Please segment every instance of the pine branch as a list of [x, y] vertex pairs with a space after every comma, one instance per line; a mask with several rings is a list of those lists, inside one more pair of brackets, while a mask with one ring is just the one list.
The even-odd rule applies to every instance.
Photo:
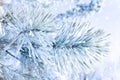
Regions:
[[[16, 6], [18, 5], [11, 6], [7, 6], [5, 9], [5, 15], [3, 16], [2, 23], [5, 34], [0, 40], [1, 44], [0, 46], [2, 49], [3, 47], [5, 51], [6, 50], [10, 47], [12, 46], [16, 46], [20, 45], [16, 42], [19, 41], [23, 41], [27, 39], [28, 36], [30, 38], [34, 36], [37, 41], [37, 44], [35, 41], [29, 40], [25, 43], [23, 44], [25, 44], [29, 42], [31, 43], [31, 46], [35, 48], [36, 47], [41, 47], [39, 35], [40, 36], [41, 36], [41, 32], [45, 33], [47, 32], [51, 32], [55, 30], [56, 30], [54, 26], [54, 16], [51, 14], [46, 11], [48, 10], [45, 10], [39, 6], [34, 7], [27, 5], [25, 5], [21, 4], [22, 7]], [[25, 36], [24, 38], [21, 36]], [[18, 36], [15, 35], [18, 34]], [[7, 29], [6, 27], [7, 25]], [[38, 41], [37, 39], [38, 37]], [[38, 43], [39, 41], [40, 43]]]
[[[16, 5], [10, 6], [6, 6], [5, 9], [5, 14], [0, 21], [1, 21], [2, 25], [2, 29], [6, 33], [0, 37], [0, 51], [1, 51], [0, 55], [3, 55], [3, 59], [10, 61], [9, 58], [13, 60], [11, 60], [12, 65], [8, 65], [8, 68], [4, 67], [3, 71], [4, 70], [8, 71], [4, 76], [9, 79], [12, 80], [10, 72], [12, 72], [12, 77], [17, 76], [14, 72], [18, 70], [19, 70], [22, 75], [20, 75], [26, 79], [21, 80], [23, 80], [27, 79], [25, 77], [27, 76], [28, 80], [30, 76], [35, 79], [40, 79], [42, 80], [42, 74], [48, 70], [54, 69], [56, 71], [61, 74], [66, 74], [67, 76], [74, 77], [73, 80], [76, 79], [80, 75], [77, 73], [82, 72], [86, 73], [88, 72], [95, 67], [95, 64], [100, 61], [105, 56], [107, 51], [108, 51], [108, 45], [106, 40], [108, 35], [105, 34], [103, 30], [94, 30], [94, 28], [89, 27], [89, 23], [76, 20], [72, 22], [71, 21], [67, 22], [67, 20], [59, 30], [58, 29], [55, 24], [55, 18], [51, 13], [50, 15], [49, 10], [47, 10], [37, 5], [35, 6], [34, 6], [22, 4], [20, 6]], [[21, 68], [15, 67], [14, 71], [13, 72], [7, 69], [11, 67], [18, 65], [19, 67], [23, 66]], [[93, 11], [94, 6], [88, 6], [87, 7], [86, 11], [90, 11], [92, 9]], [[82, 9], [86, 8], [86, 6], [82, 5], [83, 6], [77, 5], [81, 9]], [[53, 37], [54, 36], [47, 34], [53, 32], [52, 33], [57, 36]], [[5, 53], [9, 54], [8, 56], [4, 55]], [[15, 62], [19, 61], [19, 64], [15, 63]], [[47, 76], [48, 75], [44, 76], [47, 80]], [[58, 33], [57, 35], [55, 31], [59, 32]], [[93, 5], [92, 2], [90, 3]], [[4, 58], [7, 57], [8, 59]], [[86, 75], [85, 78], [83, 79], [86, 79]]]
[[[1, 37], [0, 38], [0, 47], [1, 51], [0, 55], [5, 55], [1, 57], [4, 59], [6, 57], [6, 53], [10, 55], [9, 57], [7, 54], [8, 58], [11, 58], [12, 56], [13, 63], [12, 64], [17, 64], [13, 62], [15, 61], [18, 61], [22, 64], [18, 64], [24, 68], [19, 70], [22, 71], [21, 74], [26, 73], [25, 75], [29, 75], [33, 76], [35, 75], [35, 80], [37, 77], [39, 78], [42, 76], [37, 76], [36, 78], [36, 75], [41, 75], [43, 70], [44, 70], [44, 64], [45, 66], [48, 62], [47, 58], [50, 56], [48, 56], [48, 52], [46, 51], [45, 46], [47, 46], [51, 43], [50, 42], [47, 38], [46, 32], [47, 33], [52, 32], [56, 30], [54, 23], [54, 17], [53, 15], [48, 12], [50, 11], [45, 10], [38, 6], [34, 7], [27, 5], [21, 5], [21, 7], [16, 5], [12, 6], [8, 6], [6, 7], [4, 15], [1, 20], [2, 25], [2, 29], [3, 29], [5, 33], [6, 34]], [[8, 72], [4, 72], [7, 73], [3, 76], [6, 78], [10, 78], [9, 71]], [[29, 54], [28, 54], [24, 51], [23, 47], [25, 47], [29, 50]], [[24, 71], [24, 70], [28, 70], [29, 73], [25, 72]], [[14, 72], [10, 74], [16, 74]], [[34, 69], [34, 70], [29, 69], [31, 68]], [[32, 70], [33, 71], [34, 71], [34, 75], [33, 74]], [[43, 52], [46, 52], [44, 55]], [[5, 66], [5, 68], [3, 70], [7, 68]], [[25, 77], [24, 75], [21, 76]], [[42, 43], [42, 47], [41, 45]], [[14, 65], [10, 65], [12, 66]]]
[[54, 26], [55, 26], [54, 21], [54, 17], [55, 19], [54, 15], [50, 14], [52, 13], [47, 13], [50, 12], [46, 10], [46, 12], [42, 7], [38, 6], [34, 7], [27, 5], [23, 5], [21, 4], [22, 7], [16, 6], [18, 5], [10, 6], [6, 6], [5, 8], [5, 12], [4, 14], [2, 23], [4, 24], [4, 22], [8, 23], [6, 24], [13, 27], [16, 29], [17, 27], [17, 31], [30, 30], [38, 30], [46, 32], [48, 32], [56, 30]]
[[[85, 22], [81, 23], [76, 21], [74, 22], [73, 22], [66, 24], [62, 27], [60, 31], [55, 38], [55, 40], [53, 44], [53, 52], [54, 52], [53, 56], [55, 56], [54, 62], [60, 71], [70, 69], [72, 69], [76, 71], [80, 70], [84, 72], [90, 72], [88, 71], [95, 67], [95, 64], [100, 61], [103, 56], [105, 56], [108, 50], [108, 44], [106, 40], [109, 35], [110, 34], [106, 35], [103, 31], [104, 30], [96, 30], [96, 31], [89, 27], [88, 23]], [[77, 69], [75, 65], [79, 65], [77, 67]], [[69, 67], [66, 65], [70, 65]]]

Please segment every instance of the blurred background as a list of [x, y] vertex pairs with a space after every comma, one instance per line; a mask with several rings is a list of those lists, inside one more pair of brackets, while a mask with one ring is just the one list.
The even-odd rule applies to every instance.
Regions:
[[120, 48], [119, 50], [120, 46], [120, 7], [119, 3], [120, 5], [120, 0], [104, 0], [103, 5], [101, 11], [93, 16], [94, 17], [93, 20], [93, 24], [94, 22], [96, 26], [103, 29], [107, 32], [111, 34], [110, 39], [111, 44], [110, 45], [110, 54], [108, 58], [104, 64], [104, 65], [101, 66], [101, 70], [102, 69], [99, 73], [102, 77], [103, 75], [103, 79], [99, 79], [102, 80], [120, 80]]

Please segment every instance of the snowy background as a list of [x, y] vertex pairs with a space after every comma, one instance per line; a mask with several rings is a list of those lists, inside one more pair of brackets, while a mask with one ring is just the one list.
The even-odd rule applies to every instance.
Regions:
[[110, 50], [110, 55], [108, 59], [106, 59], [107, 64], [106, 62], [104, 66], [105, 67], [101, 66], [101, 68], [105, 68], [101, 74], [100, 72], [101, 76], [103, 76], [104, 79], [101, 80], [120, 80], [120, 48], [119, 50], [120, 46], [120, 0], [105, 0], [103, 4], [103, 8], [102, 9], [99, 13], [94, 15], [94, 19], [93, 20], [96, 26], [99, 26], [97, 27], [102, 28], [109, 33], [111, 33], [110, 39], [111, 43]]
[[[120, 0], [104, 0], [103, 3], [102, 7], [100, 11], [101, 12], [96, 13], [91, 17], [93, 18], [90, 18], [92, 23], [91, 24], [98, 28], [103, 29], [107, 32], [105, 33], [110, 33], [111, 35], [109, 39], [110, 39], [109, 41], [111, 42], [110, 47], [109, 57], [105, 60], [105, 62], [101, 65], [96, 73], [96, 74], [92, 80], [120, 80], [120, 48], [119, 50], [120, 46], [120, 27], [119, 29], [120, 25]], [[3, 0], [5, 4], [6, 3], [16, 3], [15, 0]], [[59, 10], [60, 12], [65, 10], [64, 6], [63, 8], [62, 6], [60, 10], [60, 7]], [[73, 5], [66, 0], [66, 4], [71, 6]], [[46, 1], [50, 1], [48, 0], [43, 0]], [[87, 1], [89, 0], [84, 0]], [[21, 0], [17, 0], [19, 1]], [[56, 9], [57, 11], [57, 8]]]

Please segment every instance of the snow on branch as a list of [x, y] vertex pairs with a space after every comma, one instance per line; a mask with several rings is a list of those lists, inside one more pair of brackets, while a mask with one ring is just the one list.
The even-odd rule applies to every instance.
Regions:
[[[69, 71], [69, 69], [72, 69], [76, 71], [80, 70], [84, 72], [87, 72], [93, 68], [97, 62], [101, 61], [101, 58], [106, 55], [106, 54], [108, 50], [108, 43], [106, 39], [108, 38], [109, 34], [104, 34], [106, 33], [102, 30], [93, 30], [95, 29], [88, 26], [90, 26], [88, 22], [81, 22], [78, 20], [71, 22], [63, 25], [62, 27], [56, 36], [55, 39], [53, 43], [53, 48], [54, 52], [53, 56], [55, 56], [55, 62], [59, 70], [64, 69]], [[76, 67], [75, 65], [77, 65], [77, 69]], [[70, 66], [67, 66], [68, 65]]]

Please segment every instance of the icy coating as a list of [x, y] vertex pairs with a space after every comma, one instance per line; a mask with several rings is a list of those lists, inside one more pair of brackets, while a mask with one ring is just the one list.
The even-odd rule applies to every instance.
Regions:
[[[88, 17], [97, 12], [101, 9], [102, 5], [102, 1], [100, 0], [45, 0], [3, 0], [3, 9], [6, 11], [0, 15], [5, 16], [1, 19], [0, 40], [0, 54], [0, 68], [4, 70], [0, 70], [1, 78], [5, 78], [2, 80], [119, 80], [119, 67], [118, 63], [120, 63], [119, 56], [113, 56], [113, 54], [106, 54], [108, 51], [108, 44], [106, 40], [108, 34], [101, 30], [95, 30], [91, 27], [93, 23], [90, 24], [88, 21]], [[7, 6], [6, 8], [6, 4], [11, 4]], [[114, 58], [118, 61], [116, 63]], [[107, 16], [105, 19], [109, 19]], [[103, 59], [103, 62], [100, 61]], [[97, 65], [94, 65], [95, 62]], [[38, 6], [40, 7], [35, 7]]]

